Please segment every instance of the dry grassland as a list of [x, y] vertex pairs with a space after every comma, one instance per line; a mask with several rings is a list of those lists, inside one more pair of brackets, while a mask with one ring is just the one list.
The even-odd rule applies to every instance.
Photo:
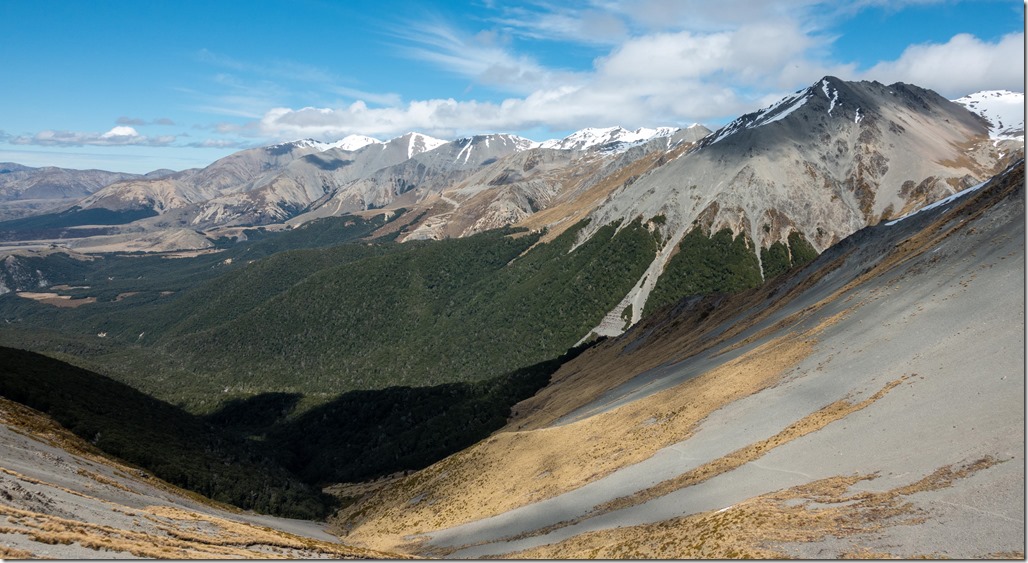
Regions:
[[735, 360], [680, 385], [600, 415], [569, 425], [523, 432], [502, 432], [421, 472], [365, 502], [340, 513], [337, 523], [342, 529], [353, 523], [348, 540], [358, 540], [378, 549], [394, 549], [405, 542], [404, 535], [449, 527], [486, 517], [578, 488], [618, 469], [647, 459], [659, 449], [686, 439], [707, 415], [725, 405], [776, 384], [785, 372], [809, 354], [813, 345], [812, 336], [782, 338], [768, 343]]
[[[623, 558], [682, 559], [791, 558], [782, 544], [816, 542], [831, 537], [853, 537], [855, 546], [851, 550], [826, 555], [827, 558], [846, 558], [871, 559], [924, 557], [937, 558], [938, 554], [898, 554], [883, 552], [859, 545], [861, 536], [879, 531], [886, 527], [918, 524], [926, 520], [926, 513], [909, 502], [905, 497], [918, 492], [943, 489], [961, 479], [999, 463], [995, 458], [986, 457], [962, 466], [945, 466], [911, 484], [880, 492], [851, 491], [858, 482], [876, 479], [876, 475], [836, 476], [753, 498], [722, 510], [687, 516], [652, 524], [586, 533], [558, 543], [507, 555], [511, 558], [548, 559], [618, 559]], [[982, 558], [1023, 558], [1023, 553], [1013, 554], [987, 553]]]
[[271, 529], [169, 507], [153, 506], [141, 510], [121, 509], [122, 513], [139, 521], [145, 518], [152, 526], [141, 524], [132, 530], [81, 521], [0, 505], [0, 515], [5, 517], [6, 525], [0, 525], [0, 533], [24, 535], [41, 544], [76, 544], [101, 552], [121, 552], [144, 558], [185, 559], [307, 558], [314, 557], [347, 558], [388, 557], [387, 555], [301, 537]]
[[[156, 488], [226, 512], [242, 512], [239, 508], [210, 499], [192, 491], [180, 488], [153, 477], [136, 467], [110, 457], [91, 444], [85, 441], [36, 410], [0, 397], [0, 423], [18, 433], [65, 451], [92, 462], [112, 468], [116, 474], [123, 476], [128, 480], [140, 482]], [[110, 479], [81, 468], [78, 472], [100, 483], [110, 485]], [[40, 483], [57, 488], [74, 495], [92, 498], [80, 492], [55, 485]], [[9, 474], [24, 480], [32, 479], [0, 466], [0, 472]], [[130, 492], [139, 492], [123, 483], [119, 483], [114, 487]]]
[[18, 297], [29, 299], [45, 304], [61, 308], [76, 308], [83, 305], [96, 302], [96, 297], [90, 297], [75, 299], [69, 296], [60, 295], [56, 293], [17, 292]]

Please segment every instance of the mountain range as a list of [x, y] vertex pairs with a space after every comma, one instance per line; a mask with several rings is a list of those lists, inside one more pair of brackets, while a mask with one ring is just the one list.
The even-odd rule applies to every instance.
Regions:
[[[385, 142], [354, 135], [332, 144], [306, 140], [240, 151], [203, 168], [147, 178], [119, 178], [85, 196], [40, 228], [44, 215], [26, 223], [0, 222], [0, 235], [6, 240], [33, 239], [83, 252], [196, 250], [213, 248], [216, 238], [237, 238], [244, 227], [291, 228], [319, 218], [407, 209], [400, 241], [462, 237], [509, 225], [544, 231], [548, 241], [586, 217], [591, 223], [579, 234], [579, 244], [607, 224], [641, 219], [662, 234], [661, 249], [643, 276], [598, 331], [607, 335], [619, 332], [617, 317], [631, 304], [633, 323], [640, 319], [650, 295], [686, 235], [697, 227], [710, 235], [725, 229], [749, 242], [763, 270], [763, 255], [787, 249], [792, 235], [819, 252], [865, 226], [896, 217], [986, 179], [1016, 158], [1023, 141], [1023, 93], [981, 92], [951, 102], [930, 91], [902, 83], [848, 82], [826, 77], [768, 107], [742, 116], [714, 132], [702, 126], [629, 130], [618, 127], [580, 130], [563, 139], [538, 143], [510, 135], [483, 135], [447, 142], [413, 132]], [[105, 229], [95, 228], [101, 212]]]
[[[384, 141], [360, 135], [329, 144], [310, 139], [239, 151], [202, 169], [129, 175], [36, 169], [4, 164], [9, 188], [0, 225], [0, 451], [0, 508], [10, 521], [2, 556], [95, 557], [99, 550], [139, 556], [430, 556], [456, 558], [1024, 557], [1024, 94], [983, 91], [952, 101], [919, 86], [826, 78], [719, 128], [592, 128], [540, 143], [504, 133], [445, 141], [414, 132]], [[250, 511], [324, 522], [325, 526], [265, 516]]]

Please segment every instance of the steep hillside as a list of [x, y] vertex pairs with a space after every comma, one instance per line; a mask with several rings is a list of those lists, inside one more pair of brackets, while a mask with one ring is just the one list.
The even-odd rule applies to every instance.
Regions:
[[349, 541], [447, 557], [612, 558], [779, 557], [1024, 557], [1024, 413], [1024, 160], [989, 184], [905, 219], [864, 228], [831, 248], [806, 267], [761, 288], [733, 295], [684, 300], [567, 363], [538, 395], [514, 407], [509, 425], [483, 442], [375, 493], [337, 515], [336, 527]]
[[618, 128], [581, 130], [562, 140], [542, 143], [537, 147], [510, 156], [482, 169], [464, 180], [444, 189], [436, 196], [421, 200], [414, 208], [425, 213], [403, 240], [434, 239], [465, 236], [514, 224], [536, 230], [546, 230], [545, 240], [550, 240], [580, 221], [614, 190], [667, 160], [669, 151], [682, 151], [711, 131], [695, 124], [687, 129], [666, 128], [631, 132]]
[[397, 558], [393, 555], [342, 545], [317, 523], [260, 516], [217, 503], [164, 482], [133, 465], [110, 458], [93, 445], [66, 430], [43, 413], [0, 397], [0, 514], [6, 517], [0, 554], [4, 559], [48, 558], [69, 559], [148, 558], [180, 559], [251, 558]]
[[220, 501], [263, 512], [311, 519], [323, 516], [329, 503], [316, 491], [272, 463], [257, 448], [230, 437], [197, 417], [108, 378], [34, 353], [0, 347], [0, 396], [44, 412], [73, 433], [109, 454], [145, 468], [162, 479]]

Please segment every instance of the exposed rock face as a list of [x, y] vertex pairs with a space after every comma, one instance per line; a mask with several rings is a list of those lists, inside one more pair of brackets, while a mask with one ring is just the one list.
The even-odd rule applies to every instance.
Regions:
[[[697, 224], [712, 232], [725, 228], [747, 235], [760, 249], [786, 240], [792, 231], [802, 234], [819, 252], [859, 229], [962, 190], [998, 172], [1008, 162], [989, 140], [988, 122], [931, 91], [900, 83], [888, 86], [875, 82], [847, 82], [829, 76], [763, 110], [742, 116], [699, 141], [694, 148], [661, 166], [656, 167], [616, 192], [589, 215], [594, 220], [582, 235], [585, 239], [601, 225], [624, 219], [662, 217], [668, 247], [672, 248]], [[663, 252], [631, 297], [636, 322], [648, 294], [648, 286], [659, 276], [672, 252]]]

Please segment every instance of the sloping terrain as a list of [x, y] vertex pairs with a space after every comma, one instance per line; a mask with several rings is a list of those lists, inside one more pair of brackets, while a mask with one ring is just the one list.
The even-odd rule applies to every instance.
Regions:
[[0, 222], [69, 207], [75, 202], [112, 183], [129, 179], [156, 178], [168, 171], [155, 171], [144, 176], [135, 174], [112, 172], [97, 170], [78, 170], [53, 167], [31, 167], [13, 163], [5, 162], [0, 164]]
[[0, 528], [0, 557], [7, 559], [44, 558], [71, 559], [158, 558], [170, 559], [315, 558], [343, 559], [362, 558], [394, 558], [398, 556], [343, 545], [315, 522], [261, 516], [216, 503], [158, 480], [140, 469], [109, 458], [39, 412], [0, 397], [0, 514], [5, 518]]
[[837, 244], [805, 268], [763, 287], [731, 296], [686, 300], [649, 317], [620, 337], [605, 342], [564, 366], [538, 395], [514, 407], [508, 427], [479, 444], [400, 481], [341, 512], [334, 523], [349, 541], [449, 557], [820, 557], [1024, 557], [1024, 171], [1023, 160], [998, 179], [961, 197], [898, 221], [867, 228]]
[[990, 140], [988, 121], [929, 90], [902, 83], [849, 82], [827, 77], [765, 109], [744, 115], [701, 140], [694, 148], [666, 159], [664, 163], [613, 191], [590, 215], [591, 227], [582, 232], [583, 239], [591, 235], [591, 228], [624, 218], [661, 219], [661, 232], [667, 240], [658, 256], [621, 307], [633, 304], [632, 323], [639, 321], [651, 291], [687, 235], [698, 227], [710, 235], [727, 228], [735, 235], [745, 235], [757, 253], [798, 233], [819, 252], [865, 226], [891, 219], [989, 178], [1019, 156], [1012, 146], [1001, 147]]

